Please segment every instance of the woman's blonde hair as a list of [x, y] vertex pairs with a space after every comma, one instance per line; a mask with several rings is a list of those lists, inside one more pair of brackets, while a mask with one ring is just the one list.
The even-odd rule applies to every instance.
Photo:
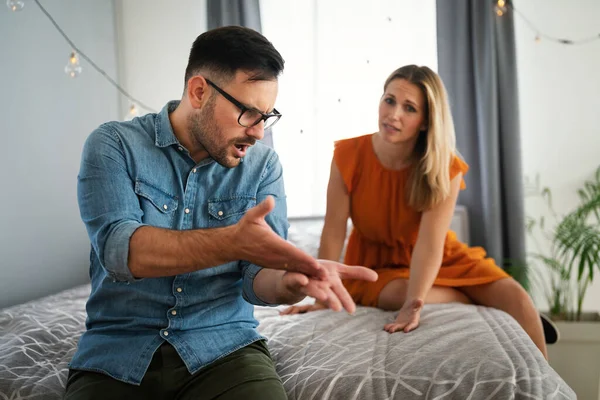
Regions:
[[409, 179], [406, 194], [409, 205], [419, 211], [424, 211], [432, 208], [450, 195], [450, 181], [449, 170], [452, 159], [456, 151], [456, 143], [454, 127], [447, 94], [444, 84], [436, 73], [426, 66], [408, 65], [395, 70], [387, 79], [384, 86], [384, 92], [391, 81], [398, 79], [403, 79], [420, 87], [426, 99], [425, 112], [427, 127], [425, 131], [420, 132], [414, 151], [414, 158], [416, 162]]

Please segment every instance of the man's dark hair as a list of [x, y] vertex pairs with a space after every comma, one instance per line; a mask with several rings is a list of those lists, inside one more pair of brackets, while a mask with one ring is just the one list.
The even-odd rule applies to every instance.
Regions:
[[238, 70], [242, 70], [250, 74], [250, 80], [272, 80], [277, 78], [284, 68], [284, 61], [280, 54], [268, 40], [261, 34], [251, 29], [238, 26], [228, 26], [210, 30], [197, 37], [192, 46], [185, 74], [185, 87], [190, 78], [203, 69], [213, 74], [212, 79], [219, 81], [232, 79]]

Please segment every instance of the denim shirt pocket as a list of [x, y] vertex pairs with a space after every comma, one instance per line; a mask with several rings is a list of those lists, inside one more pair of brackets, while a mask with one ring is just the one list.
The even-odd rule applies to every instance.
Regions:
[[143, 180], [137, 179], [135, 183], [135, 192], [140, 199], [140, 204], [144, 214], [143, 218], [143, 222], [153, 226], [173, 229], [173, 222], [178, 206], [178, 197], [170, 194]]
[[252, 196], [240, 195], [236, 195], [228, 198], [209, 199], [208, 203], [209, 221], [209, 227], [219, 227], [232, 225], [238, 222], [247, 211], [256, 205], [256, 198]]

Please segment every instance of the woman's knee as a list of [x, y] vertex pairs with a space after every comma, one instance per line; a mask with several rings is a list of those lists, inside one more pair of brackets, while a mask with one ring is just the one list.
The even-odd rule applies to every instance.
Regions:
[[508, 285], [506, 297], [508, 298], [513, 308], [514, 312], [518, 313], [524, 316], [534, 317], [538, 315], [538, 313], [533, 302], [531, 298], [525, 289], [517, 282], [511, 279], [512, 282]]
[[465, 288], [466, 294], [473, 298], [475, 303], [500, 309], [511, 314], [521, 314], [519, 315], [529, 314], [533, 312], [537, 313], [534, 306], [531, 298], [525, 289], [517, 282], [511, 278], [507, 278], [477, 287], [469, 288]]
[[390, 282], [384, 286], [379, 295], [378, 302], [378, 308], [385, 310], [390, 310], [394, 311], [400, 309], [405, 301], [408, 287], [408, 280], [404, 279], [395, 279]]

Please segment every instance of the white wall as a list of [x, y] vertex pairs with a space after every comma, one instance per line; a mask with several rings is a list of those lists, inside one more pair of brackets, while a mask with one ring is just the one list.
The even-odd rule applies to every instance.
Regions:
[[[117, 91], [84, 61], [80, 61], [84, 72], [74, 80], [64, 73], [71, 49], [32, 0], [26, 1], [24, 9], [17, 13], [10, 12], [3, 1], [0, 6], [0, 109], [3, 113], [0, 122], [0, 308], [59, 291], [88, 281], [89, 261], [89, 240], [79, 214], [76, 196], [76, 186], [82, 146], [89, 133], [101, 123], [118, 117]], [[116, 48], [113, 3], [109, 1], [83, 0], [63, 0], [59, 2], [43, 1], [44, 6], [76, 44], [112, 76], [116, 76]]]
[[[119, 70], [121, 83], [130, 94], [158, 112], [170, 100], [180, 99], [183, 91], [185, 70], [193, 40], [206, 30], [206, 0], [183, 0], [174, 2], [161, 0], [115, 0], [116, 6], [118, 47], [119, 51]], [[121, 95], [122, 107], [122, 116], [126, 115], [130, 102]], [[140, 109], [140, 114], [146, 114], [148, 110]]]
[[392, 71], [405, 64], [427, 65], [437, 71], [437, 47], [435, 0], [372, 0], [368, 4], [363, 0], [333, 0], [321, 1], [261, 0], [261, 13], [263, 32], [281, 53], [287, 65], [281, 78], [277, 109], [284, 115], [274, 130], [273, 141], [282, 161], [290, 216], [325, 215], [326, 189], [335, 140], [371, 133], [377, 130], [378, 106], [385, 80]]
[[[262, 31], [281, 53], [286, 61], [285, 71], [281, 79], [277, 107], [284, 115], [274, 131], [274, 143], [283, 163], [290, 216], [324, 214], [326, 188], [334, 140], [369, 133], [377, 128], [377, 107], [384, 80], [395, 68], [408, 63], [426, 64], [437, 70], [435, 0], [375, 0], [367, 8], [362, 0], [297, 1], [285, 0], [261, 0]], [[140, 100], [156, 110], [160, 109], [168, 100], [180, 98], [189, 49], [195, 37], [206, 30], [206, 1], [185, 0], [166, 10], [162, 0], [116, 0], [120, 79], [123, 86]], [[124, 117], [130, 102], [122, 98], [121, 112]]]
[[[515, 18], [520, 110], [524, 176], [531, 180], [536, 174], [540, 174], [542, 184], [550, 187], [553, 192], [555, 208], [558, 212], [567, 212], [577, 204], [576, 190], [584, 180], [589, 179], [600, 163], [600, 41], [576, 46], [566, 46], [542, 39], [538, 44], [534, 39], [536, 35], [517, 14]], [[516, 0], [515, 5], [540, 31], [552, 36], [577, 39], [599, 35], [600, 3], [596, 0], [579, 0], [575, 3], [561, 0]], [[595, 284], [589, 289], [584, 306], [585, 310], [600, 310], [600, 274], [596, 274]], [[525, 211], [532, 216], [544, 215], [551, 220], [550, 216], [539, 199], [527, 198]], [[542, 248], [547, 248], [547, 241], [540, 237]], [[529, 240], [528, 249], [533, 250], [534, 243]]]
[[[91, 131], [105, 121], [121, 119], [126, 116], [129, 105], [105, 79], [82, 59], [83, 73], [76, 79], [68, 78], [63, 70], [71, 49], [33, 2], [26, 0], [24, 9], [18, 13], [9, 12], [3, 1], [0, 5], [0, 55], [0, 109], [5, 112], [0, 120], [0, 183], [0, 308], [46, 295], [89, 281], [89, 240], [79, 214], [76, 196], [76, 181], [83, 143]], [[113, 78], [134, 96], [158, 111], [168, 100], [180, 98], [189, 50], [195, 38], [206, 29], [206, 1], [183, 0], [175, 3], [155, 0], [119, 0], [107, 1], [85, 0], [61, 0], [61, 2], [41, 2], [77, 45]]]

